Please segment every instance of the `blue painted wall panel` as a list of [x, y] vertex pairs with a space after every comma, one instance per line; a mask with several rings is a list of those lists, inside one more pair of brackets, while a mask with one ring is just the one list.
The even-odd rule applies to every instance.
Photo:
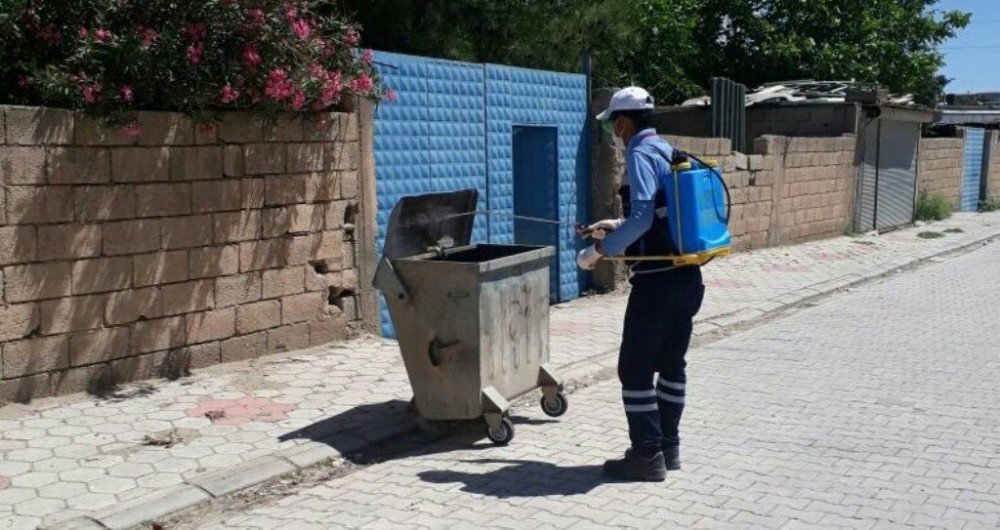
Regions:
[[[479, 190], [479, 209], [513, 212], [512, 139], [513, 125], [544, 125], [558, 127], [558, 209], [549, 215], [569, 223], [587, 220], [584, 209], [587, 186], [585, 143], [582, 135], [586, 117], [586, 78], [581, 75], [458, 62], [379, 52], [375, 54], [376, 66], [385, 83], [398, 92], [397, 102], [381, 104], [374, 116], [374, 135], [378, 212], [377, 251], [381, 255], [388, 217], [397, 201], [403, 196], [470, 188]], [[578, 243], [570, 226], [560, 231], [558, 257], [560, 277], [559, 300], [568, 300], [578, 297], [584, 276], [578, 274], [574, 263]], [[477, 216], [473, 233], [473, 242], [513, 243], [513, 224], [511, 218]], [[383, 334], [392, 337], [392, 329], [384, 303], [381, 308]]]
[[966, 212], [973, 212], [978, 210], [980, 198], [980, 190], [982, 174], [982, 164], [984, 148], [985, 130], [981, 128], [966, 128], [965, 132], [962, 180], [960, 191], [961, 198], [960, 205], [960, 210]]

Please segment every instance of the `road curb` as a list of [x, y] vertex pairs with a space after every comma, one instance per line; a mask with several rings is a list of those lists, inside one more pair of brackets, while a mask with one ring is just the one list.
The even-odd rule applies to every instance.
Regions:
[[[340, 451], [320, 441], [308, 441], [238, 465], [213, 471], [193, 478], [186, 482], [86, 516], [82, 516], [44, 527], [48, 530], [87, 530], [129, 528], [163, 519], [200, 504], [322, 464], [342, 459], [347, 455], [370, 448], [412, 430], [414, 422], [381, 425], [376, 435], [357, 440]], [[696, 322], [694, 335], [699, 344], [759, 324], [785, 312], [841, 291], [879, 280], [938, 258], [966, 253], [1000, 238], [1000, 234], [993, 234], [959, 246], [922, 257], [912, 257], [906, 261], [895, 261], [886, 269], [866, 275], [854, 273], [800, 289], [802, 296], [787, 295], [727, 314]], [[568, 387], [586, 387], [589, 380], [599, 379], [600, 374], [613, 368], [617, 352], [612, 350], [565, 366], [561, 372]]]

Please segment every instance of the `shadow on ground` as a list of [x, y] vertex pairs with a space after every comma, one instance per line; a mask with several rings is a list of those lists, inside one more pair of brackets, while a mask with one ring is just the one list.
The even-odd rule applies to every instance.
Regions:
[[[361, 405], [280, 436], [279, 441], [305, 439], [325, 444], [333, 448], [351, 463], [364, 465], [401, 458], [443, 453], [458, 450], [478, 450], [493, 447], [489, 442], [476, 443], [485, 438], [486, 426], [483, 419], [463, 421], [435, 422], [418, 422], [407, 401], [391, 400], [386, 402]], [[512, 416], [515, 426], [542, 425], [556, 421]], [[517, 443], [516, 436], [512, 443]]]
[[557, 495], [580, 495], [588, 493], [599, 485], [612, 482], [601, 476], [601, 465], [563, 466], [543, 462], [518, 460], [479, 459], [465, 462], [481, 464], [510, 464], [501, 468], [481, 473], [474, 473], [443, 470], [426, 471], [419, 474], [420, 478], [426, 482], [439, 484], [464, 483], [460, 491], [499, 498], [530, 497]]

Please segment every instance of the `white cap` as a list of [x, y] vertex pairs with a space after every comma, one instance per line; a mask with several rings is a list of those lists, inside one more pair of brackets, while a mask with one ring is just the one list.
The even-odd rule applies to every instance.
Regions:
[[596, 116], [597, 120], [607, 120], [613, 112], [624, 111], [649, 110], [654, 109], [654, 99], [645, 89], [635, 86], [630, 86], [614, 93], [607, 109]]

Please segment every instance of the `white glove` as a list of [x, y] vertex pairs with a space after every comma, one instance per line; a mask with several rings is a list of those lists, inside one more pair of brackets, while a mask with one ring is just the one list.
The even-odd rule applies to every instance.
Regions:
[[590, 238], [597, 240], [603, 240], [606, 236], [608, 231], [614, 231], [621, 227], [625, 221], [624, 219], [605, 219], [591, 225], [586, 228], [591, 231]]
[[577, 263], [580, 268], [587, 271], [593, 270], [602, 257], [593, 244], [578, 253], [577, 259]]

